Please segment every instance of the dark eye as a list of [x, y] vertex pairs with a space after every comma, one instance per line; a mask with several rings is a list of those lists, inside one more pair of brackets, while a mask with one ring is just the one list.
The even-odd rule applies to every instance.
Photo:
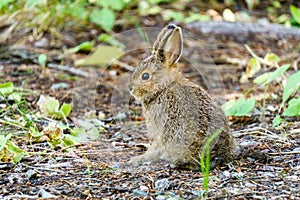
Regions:
[[150, 77], [149, 73], [145, 72], [147, 73], [143, 73], [142, 76], [142, 80], [148, 80]]

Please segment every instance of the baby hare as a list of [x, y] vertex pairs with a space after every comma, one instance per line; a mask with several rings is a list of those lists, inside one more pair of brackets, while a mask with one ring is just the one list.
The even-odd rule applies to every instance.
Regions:
[[177, 70], [176, 64], [180, 58], [182, 51], [183, 42], [181, 28], [174, 25], [167, 25], [159, 34], [153, 46], [152, 54], [141, 62], [131, 76], [129, 88], [132, 95], [141, 102], [149, 136], [153, 140], [151, 145], [145, 154], [132, 158], [130, 162], [135, 164], [146, 161], [153, 162], [161, 160], [165, 160], [175, 167], [190, 169], [199, 169], [200, 165], [200, 155], [205, 144], [209, 137], [217, 132], [221, 133], [210, 143], [210, 151], [211, 165], [220, 164], [230, 161], [232, 157], [234, 143], [232, 134], [225, 116], [221, 109], [217, 104], [204, 89], [184, 78], [182, 74]]

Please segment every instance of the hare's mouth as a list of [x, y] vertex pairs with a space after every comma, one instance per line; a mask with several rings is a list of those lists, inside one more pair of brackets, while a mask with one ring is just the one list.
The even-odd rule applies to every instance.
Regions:
[[138, 98], [137, 96], [134, 92], [134, 90], [132, 88], [129, 92], [131, 93], [129, 94], [135, 98], [135, 99], [140, 100], [139, 96]]

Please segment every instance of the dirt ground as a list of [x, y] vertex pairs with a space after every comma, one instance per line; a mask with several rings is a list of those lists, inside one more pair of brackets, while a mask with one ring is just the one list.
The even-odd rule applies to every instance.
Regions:
[[[37, 109], [37, 102], [40, 95], [45, 94], [56, 97], [62, 102], [73, 103], [74, 108], [69, 121], [71, 125], [78, 126], [80, 119], [87, 119], [104, 113], [107, 120], [103, 120], [108, 127], [106, 132], [101, 132], [98, 138], [67, 149], [52, 149], [45, 143], [31, 143], [21, 138], [16, 140], [16, 144], [30, 152], [42, 152], [44, 153], [26, 157], [18, 164], [0, 163], [0, 199], [35, 199], [42, 197], [53, 199], [199, 199], [204, 195], [208, 199], [300, 199], [300, 125], [299, 118], [287, 118], [287, 123], [276, 128], [271, 125], [276, 112], [270, 108], [280, 104], [280, 100], [268, 99], [266, 117], [262, 118], [258, 109], [250, 117], [230, 118], [230, 125], [237, 144], [250, 147], [261, 154], [249, 154], [224, 166], [211, 170], [209, 189], [206, 194], [203, 185], [203, 175], [199, 172], [175, 169], [163, 162], [138, 166], [130, 166], [127, 161], [132, 157], [143, 153], [150, 142], [147, 137], [140, 106], [126, 91], [126, 74], [132, 71], [127, 65], [134, 67], [148, 53], [137, 44], [120, 59], [120, 62], [103, 68], [89, 66], [78, 68], [74, 67], [74, 60], [88, 56], [82, 53], [61, 57], [61, 51], [50, 45], [46, 48], [37, 46], [46, 36], [37, 41], [27, 41], [20, 45], [2, 51], [0, 63], [1, 82], [9, 81], [33, 91], [26, 99], [33, 109]], [[210, 32], [205, 34], [197, 25], [183, 25], [184, 32], [184, 53], [179, 65], [180, 69], [186, 77], [208, 89], [217, 101], [221, 102], [239, 97], [254, 85], [250, 82], [241, 84], [239, 80], [246, 68], [246, 62], [251, 56], [243, 44], [248, 44], [257, 55], [262, 56], [269, 52], [273, 52], [280, 56], [286, 64], [299, 59], [299, 38], [290, 38], [286, 36], [274, 37], [268, 32], [231, 37], [225, 33]], [[41, 53], [46, 53], [49, 57], [47, 68], [43, 69], [37, 64], [36, 56]], [[258, 101], [262, 101], [264, 88], [259, 88], [252, 93]], [[279, 83], [269, 87], [269, 93], [278, 93]], [[194, 58], [200, 65], [201, 72], [190, 62]], [[53, 89], [53, 85], [65, 83], [67, 87]], [[123, 112], [126, 114], [115, 120], [108, 119]], [[56, 68], [62, 62], [68, 69]], [[294, 62], [294, 70], [299, 69], [299, 63]], [[81, 70], [73, 72], [70, 68]]]

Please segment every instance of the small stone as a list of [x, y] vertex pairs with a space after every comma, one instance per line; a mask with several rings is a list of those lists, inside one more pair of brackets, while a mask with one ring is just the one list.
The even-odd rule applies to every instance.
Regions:
[[166, 200], [167, 198], [168, 197], [161, 195], [159, 195], [154, 199], [159, 200]]
[[283, 185], [285, 183], [282, 181], [278, 181], [273, 183], [277, 186]]
[[141, 191], [148, 191], [149, 189], [147, 186], [141, 185], [140, 188]]
[[36, 177], [37, 174], [35, 170], [30, 169], [30, 170], [27, 171], [25, 175], [25, 177], [29, 179], [32, 178]]
[[256, 187], [256, 185], [248, 182], [246, 184], [245, 182], [245, 187], [252, 189], [255, 189]]
[[221, 174], [226, 178], [230, 178], [231, 175], [229, 171], [225, 170], [227, 171], [225, 171]]
[[147, 195], [147, 193], [143, 191], [136, 189], [133, 191], [133, 196], [138, 197], [146, 197]]
[[40, 48], [47, 48], [49, 44], [49, 42], [47, 38], [42, 38], [42, 39], [34, 43], [34, 46]]
[[51, 88], [51, 90], [56, 91], [54, 90], [65, 89], [69, 87], [69, 85], [67, 83], [63, 82], [59, 83], [57, 83], [52, 85]]
[[58, 199], [58, 197], [51, 194], [43, 189], [42, 189], [38, 192], [38, 196], [42, 198], [44, 198], [51, 199], [49, 198], [54, 199]]
[[117, 76], [117, 71], [115, 70], [110, 70], [109, 73], [110, 76]]
[[268, 110], [272, 112], [275, 112], [277, 110], [273, 105], [269, 105], [265, 108]]
[[290, 175], [292, 176], [286, 176], [285, 178], [290, 181], [298, 181], [299, 179], [299, 177], [295, 175]]
[[170, 181], [166, 178], [162, 178], [164, 179], [157, 180], [155, 183], [155, 190], [162, 191], [163, 191], [169, 187], [170, 185]]

